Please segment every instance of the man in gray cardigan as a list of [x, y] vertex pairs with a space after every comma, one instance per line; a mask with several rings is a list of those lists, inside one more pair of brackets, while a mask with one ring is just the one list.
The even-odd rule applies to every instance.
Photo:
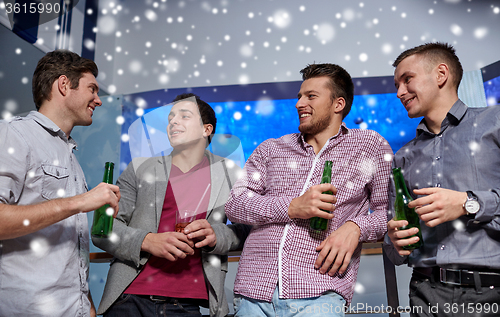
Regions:
[[[226, 225], [224, 206], [240, 169], [231, 161], [215, 155], [206, 150], [215, 130], [216, 120], [214, 110], [196, 95], [185, 94], [176, 97], [168, 118], [167, 132], [173, 151], [167, 156], [134, 159], [117, 180], [121, 193], [120, 209], [113, 226], [113, 234], [107, 239], [92, 237], [94, 244], [114, 256], [108, 275], [98, 313], [107, 316], [154, 316], [158, 313], [173, 316], [188, 314], [192, 316], [201, 316], [200, 306], [209, 306], [211, 316], [226, 316], [229, 311], [224, 289], [224, 282], [227, 270], [227, 252], [241, 248], [251, 227], [239, 224]], [[185, 227], [184, 232], [174, 232], [176, 209], [186, 209], [202, 211], [194, 221]]]

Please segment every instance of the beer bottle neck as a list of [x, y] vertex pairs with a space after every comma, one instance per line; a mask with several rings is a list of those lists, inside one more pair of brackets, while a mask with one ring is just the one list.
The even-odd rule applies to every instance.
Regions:
[[105, 167], [104, 175], [103, 178], [103, 182], [110, 184], [113, 184], [113, 174], [114, 164], [110, 162], [106, 162]]
[[394, 169], [393, 174], [395, 185], [396, 193], [397, 195], [402, 194], [408, 197], [411, 197], [407, 188], [405, 184], [404, 178], [400, 170], [395, 170]]

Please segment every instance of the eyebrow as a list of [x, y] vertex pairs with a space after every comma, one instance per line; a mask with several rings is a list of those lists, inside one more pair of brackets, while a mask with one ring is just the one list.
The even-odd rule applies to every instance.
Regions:
[[[308, 90], [307, 92], [306, 90], [303, 94], [306, 95], [312, 92], [317, 93], [318, 93], [317, 91], [313, 90]], [[300, 98], [302, 95], [302, 93], [300, 91], [297, 95], [297, 98]]]
[[[187, 109], [179, 109], [179, 112], [185, 113], [188, 112], [192, 114], [193, 114], [193, 112]], [[172, 116], [176, 114], [172, 111], [171, 111], [168, 116], [170, 116], [168, 117]]]

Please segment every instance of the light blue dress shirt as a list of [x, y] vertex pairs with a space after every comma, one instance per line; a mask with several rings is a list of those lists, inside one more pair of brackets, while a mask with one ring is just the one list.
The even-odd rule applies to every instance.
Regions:
[[[0, 241], [0, 316], [89, 316], [90, 304], [88, 299], [89, 239], [87, 216], [83, 213], [79, 213], [41, 230], [18, 238]], [[73, 196], [87, 192], [87, 187], [82, 170], [73, 152], [77, 144], [65, 135], [56, 124], [40, 113], [32, 111], [28, 116], [0, 122], [0, 203], [15, 205], [25, 205], [38, 203], [53, 199]], [[24, 223], [28, 226], [30, 220], [26, 219]]]

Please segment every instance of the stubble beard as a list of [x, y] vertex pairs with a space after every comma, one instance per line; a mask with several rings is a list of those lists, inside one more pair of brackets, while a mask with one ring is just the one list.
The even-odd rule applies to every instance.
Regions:
[[298, 130], [302, 133], [308, 135], [314, 135], [318, 134], [326, 129], [327, 129], [330, 124], [331, 118], [331, 114], [328, 114], [328, 116], [323, 117], [313, 121], [308, 124], [304, 125], [299, 125]]

